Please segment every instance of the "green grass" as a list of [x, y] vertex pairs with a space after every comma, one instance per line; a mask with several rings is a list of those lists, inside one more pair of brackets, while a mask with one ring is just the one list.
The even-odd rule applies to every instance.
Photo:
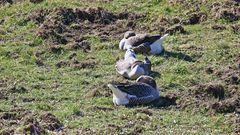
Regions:
[[[57, 0], [53, 1], [45, 1], [39, 4], [32, 4], [26, 1], [18, 4], [8, 5], [0, 7], [0, 18], [5, 20], [4, 24], [0, 25], [0, 79], [8, 79], [19, 82], [16, 84], [26, 87], [27, 92], [21, 93], [10, 93], [8, 99], [0, 99], [0, 109], [6, 111], [11, 108], [18, 107], [27, 109], [40, 115], [47, 112], [53, 113], [65, 126], [64, 132], [76, 134], [78, 130], [89, 129], [96, 134], [127, 134], [139, 132], [143, 134], [231, 134], [234, 130], [229, 119], [232, 115], [218, 114], [210, 115], [204, 111], [186, 110], [181, 110], [174, 107], [170, 108], [148, 108], [153, 114], [153, 116], [137, 112], [137, 109], [142, 109], [147, 108], [140, 106], [131, 108], [117, 107], [112, 105], [112, 96], [86, 97], [93, 89], [98, 89], [103, 93], [109, 92], [108, 88], [100, 87], [114, 80], [123, 81], [125, 80], [116, 73], [114, 66], [117, 57], [122, 58], [124, 53], [118, 49], [118, 41], [111, 40], [106, 42], [101, 42], [97, 36], [89, 35], [88, 41], [91, 42], [93, 50], [89, 53], [85, 53], [81, 50], [74, 51], [64, 50], [57, 54], [47, 51], [41, 56], [46, 67], [38, 67], [35, 63], [37, 59], [35, 55], [37, 51], [44, 51], [47, 43], [37, 36], [35, 32], [37, 25], [32, 22], [25, 22], [24, 20], [29, 13], [40, 8], [53, 8], [62, 6], [71, 7], [80, 7], [80, 8], [100, 6], [111, 11], [118, 12], [126, 10], [139, 13], [147, 13], [146, 19], [137, 23], [149, 24], [153, 23], [157, 18], [164, 16], [176, 16], [185, 17], [183, 10], [180, 5], [171, 6], [167, 0], [150, 0], [146, 1], [122, 0], [115, 0], [106, 3], [102, 2], [81, 2], [77, 0]], [[161, 74], [154, 76], [159, 87], [163, 88], [161, 94], [164, 95], [170, 92], [177, 92], [182, 91], [195, 84], [205, 83], [218, 79], [205, 73], [205, 68], [210, 66], [219, 69], [233, 63], [234, 58], [240, 53], [239, 40], [240, 36], [234, 33], [229, 29], [218, 32], [209, 28], [216, 22], [210, 19], [204, 24], [191, 25], [183, 26], [190, 34], [178, 34], [170, 36], [164, 44], [165, 49], [170, 52], [181, 53], [196, 58], [198, 61], [192, 62], [184, 60], [178, 54], [176, 57], [154, 56], [150, 56], [153, 66], [153, 70]], [[77, 53], [77, 60], [82, 61], [92, 57], [99, 63], [95, 69], [77, 69], [70, 67], [58, 68], [54, 65], [61, 60], [66, 60], [73, 52]], [[186, 43], [201, 48], [198, 50], [180, 50], [179, 46]], [[22, 98], [33, 98], [36, 100], [29, 102], [24, 102]], [[111, 108], [106, 110], [96, 108], [99, 107]], [[200, 10], [207, 11], [204, 5]], [[140, 59], [144, 56], [138, 56]], [[6, 89], [0, 89], [2, 91]]]

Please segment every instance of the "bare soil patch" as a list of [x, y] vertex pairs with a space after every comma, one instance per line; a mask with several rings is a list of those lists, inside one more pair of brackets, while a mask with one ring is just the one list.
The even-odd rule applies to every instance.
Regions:
[[182, 18], [178, 17], [163, 17], [159, 20], [158, 20], [155, 22], [153, 24], [150, 28], [146, 28], [146, 29], [150, 29], [150, 31], [157, 31], [161, 34], [164, 35], [162, 34], [168, 33], [172, 35], [176, 33], [184, 34], [188, 33], [187, 32], [184, 28], [182, 24], [183, 20]]
[[[15, 108], [5, 111], [0, 111], [0, 121], [1, 129], [5, 129], [0, 134], [46, 134], [47, 132], [47, 130], [52, 131], [57, 131], [62, 130], [63, 125], [54, 115], [49, 113], [43, 114], [39, 116], [39, 115], [28, 110], [21, 108]], [[15, 128], [18, 127], [20, 128]]]
[[232, 113], [234, 112], [239, 113], [240, 109], [240, 85], [239, 87], [240, 81], [240, 68], [239, 63], [240, 65], [239, 57], [237, 57], [234, 64], [232, 64], [224, 69], [216, 70], [210, 67], [207, 68], [206, 71], [209, 74], [219, 77], [219, 82], [212, 82], [205, 84], [199, 84], [194, 86], [190, 88], [189, 89], [177, 94], [179, 98], [177, 105], [182, 109], [187, 108], [200, 108], [208, 110], [209, 112], [218, 113]]
[[61, 8], [56, 8], [51, 10], [45, 9], [40, 9], [35, 11], [29, 15], [27, 19], [32, 21], [39, 25], [37, 32], [38, 35], [43, 38], [56, 44], [65, 44], [69, 43], [74, 44], [73, 47], [74, 49], [79, 48], [76, 46], [83, 46], [80, 44], [85, 44], [85, 42], [80, 42], [82, 37], [85, 35], [92, 34], [98, 36], [105, 36], [113, 38], [118, 38], [126, 31], [135, 27], [134, 23], [145, 16], [141, 14], [130, 13], [126, 12], [118, 13], [113, 13], [98, 7], [99, 8], [89, 8], [85, 9], [60, 7]]
[[86, 95], [87, 98], [100, 97], [111, 97], [112, 96], [112, 92], [111, 91], [107, 86], [106, 84], [102, 84], [102, 85], [93, 86], [92, 90], [91, 88], [90, 90]]
[[90, 68], [91, 69], [96, 67], [98, 63], [94, 60], [92, 59], [93, 60], [78, 61], [79, 60], [72, 58], [74, 59], [67, 60], [63, 60], [59, 61], [56, 65], [56, 67], [60, 68], [65, 67], [71, 67], [75, 68], [80, 69]]
[[234, 33], [239, 34], [240, 34], [240, 24], [233, 24], [235, 25], [231, 25], [231, 27]]
[[234, 1], [230, 0], [228, 0], [221, 2], [217, 2], [213, 3], [210, 7], [211, 7], [211, 12], [212, 12], [215, 19], [223, 19], [227, 20], [231, 22], [239, 20], [240, 16], [240, 6], [239, 2]]
[[50, 113], [47, 113], [40, 116], [40, 122], [41, 122], [43, 127], [51, 131], [57, 131], [62, 130], [60, 129], [64, 126], [63, 125], [54, 115]]
[[187, 19], [183, 21], [183, 24], [190, 24], [191, 25], [198, 24], [207, 20], [207, 14], [203, 12], [195, 12], [190, 14], [189, 14]]
[[213, 30], [225, 30], [227, 28], [223, 25], [216, 24], [211, 27]]

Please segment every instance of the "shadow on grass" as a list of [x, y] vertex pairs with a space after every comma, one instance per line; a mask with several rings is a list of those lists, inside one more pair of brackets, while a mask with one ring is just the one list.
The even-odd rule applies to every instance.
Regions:
[[174, 58], [178, 58], [178, 59], [190, 62], [195, 62], [195, 60], [190, 56], [186, 54], [179, 52], [172, 52], [165, 50], [164, 49], [163, 53], [162, 53], [158, 56], [162, 56], [166, 58], [173, 57]]
[[157, 99], [152, 102], [151, 101], [150, 107], [157, 108], [168, 107], [174, 105], [176, 105], [176, 102], [177, 98], [175, 97], [163, 96], [159, 96], [161, 97]]
[[161, 76], [161, 74], [159, 72], [155, 71], [151, 71], [150, 76], [154, 78], [160, 78]]

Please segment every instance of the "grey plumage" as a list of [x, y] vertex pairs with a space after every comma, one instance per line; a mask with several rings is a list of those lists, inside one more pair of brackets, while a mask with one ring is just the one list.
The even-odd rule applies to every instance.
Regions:
[[151, 86], [156, 89], [157, 89], [157, 85], [155, 80], [150, 76], [144, 75], [140, 76], [140, 77], [136, 79], [136, 83], [137, 82], [145, 83]]
[[162, 35], [164, 36], [159, 35], [155, 35], [141, 34], [135, 34], [134, 32], [130, 31], [129, 31], [124, 34], [124, 38], [120, 41], [119, 46], [119, 48], [123, 50], [132, 49], [136, 52], [134, 53], [149, 54], [160, 54], [163, 50], [163, 45], [162, 47], [163, 42], [165, 39], [167, 35], [168, 34]]
[[144, 61], [140, 61], [136, 59], [136, 56], [133, 50], [127, 50], [125, 54], [125, 55], [124, 59], [121, 59], [117, 61], [115, 67], [116, 67], [116, 71], [123, 76], [130, 79], [135, 79], [142, 75], [148, 75], [151, 71], [151, 64], [150, 60], [146, 57]]
[[151, 36], [146, 34], [136, 34], [138, 35], [128, 37], [126, 41], [126, 44], [128, 44], [134, 47], [138, 46], [144, 43], [148, 43], [149, 45], [161, 38], [161, 36], [159, 35], [155, 35]]
[[128, 104], [131, 105], [140, 104], [144, 104], [149, 103], [153, 101], [158, 98], [159, 98], [159, 91], [151, 86], [145, 83], [135, 83], [133, 84], [111, 84], [116, 88], [121, 91], [130, 95], [129, 102]]

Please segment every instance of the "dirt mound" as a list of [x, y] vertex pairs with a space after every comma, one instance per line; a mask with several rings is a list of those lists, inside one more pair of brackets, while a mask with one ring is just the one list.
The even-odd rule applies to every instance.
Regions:
[[[183, 8], [185, 12], [183, 13], [186, 15], [186, 19], [184, 19], [182, 20], [182, 24], [198, 24], [207, 20], [208, 19], [213, 19], [215, 20], [224, 19], [231, 22], [239, 20], [240, 16], [240, 5], [238, 1], [239, 0], [230, 0], [216, 1], [218, 2], [212, 1], [200, 0], [196, 1], [178, 0], [173, 0], [169, 3], [175, 6], [181, 6], [182, 10]], [[204, 9], [202, 9], [202, 7], [207, 7]]]
[[5, 100], [9, 99], [9, 95], [12, 95], [20, 93], [27, 93], [29, 91], [25, 84], [22, 82], [18, 81], [8, 78], [3, 78], [5, 79], [0, 79], [0, 99], [5, 99]]
[[145, 114], [149, 116], [152, 116], [153, 114], [154, 113], [150, 110], [145, 108], [146, 109], [137, 109], [136, 108], [135, 113], [141, 113]]
[[215, 83], [209, 83], [211, 84], [201, 85], [197, 85], [196, 88], [193, 88], [193, 94], [196, 96], [201, 98], [202, 97], [206, 97], [210, 96], [210, 97], [214, 96], [214, 97], [219, 99], [223, 99], [224, 97], [225, 91], [224, 93], [224, 88], [221, 84]]
[[188, 19], [184, 20], [183, 23], [184, 24], [192, 24], [190, 25], [198, 24], [207, 20], [207, 14], [203, 12], [195, 12], [193, 13], [192, 13], [188, 15]]
[[240, 106], [240, 101], [239, 99], [240, 91], [236, 90], [238, 89], [237, 87], [234, 91], [230, 88], [224, 89], [223, 85], [211, 83], [210, 84], [202, 85], [198, 85], [192, 88], [187, 92], [184, 94], [180, 94], [182, 98], [179, 102], [178, 104], [180, 108], [193, 107], [197, 108], [200, 106], [206, 109], [211, 112], [224, 113], [230, 113], [238, 111]]
[[84, 52], [89, 52], [91, 50], [91, 46], [89, 45], [91, 45], [88, 41], [84, 40], [82, 41], [75, 41], [68, 44], [67, 45], [68, 48], [73, 50], [82, 49], [83, 49]]
[[[0, 134], [5, 134], [3, 133], [9, 134], [7, 133], [14, 134], [46, 134], [48, 129], [49, 130], [52, 131], [56, 131], [61, 130], [61, 129], [63, 126], [59, 120], [53, 115], [49, 113], [39, 116], [38, 114], [34, 113], [29, 110], [21, 108], [14, 108], [12, 109], [6, 110], [4, 111], [0, 111], [0, 122], [1, 130]], [[20, 128], [15, 128], [18, 127]]]
[[37, 59], [35, 63], [36, 63], [36, 66], [37, 64], [40, 68], [40, 66], [44, 66], [45, 65], [43, 61], [41, 59]]
[[169, 26], [173, 25], [178, 24], [182, 21], [181, 18], [177, 17], [162, 17], [159, 21], [158, 25], [159, 24], [163, 26]]
[[23, 133], [26, 134], [45, 134], [47, 133], [45, 129], [44, 129], [42, 125], [40, 125], [39, 121], [36, 119], [32, 117], [27, 117], [24, 121], [25, 128], [23, 129]]
[[150, 29], [151, 32], [156, 31], [158, 31], [160, 34], [164, 35], [162, 34], [168, 33], [172, 35], [173, 34], [178, 33], [185, 34], [187, 33], [183, 26], [182, 25], [183, 19], [182, 19], [178, 17], [162, 17], [159, 21], [158, 19], [155, 23], [154, 21], [153, 25], [149, 28], [146, 29]]
[[218, 83], [214, 82], [209, 83], [205, 84], [199, 84], [192, 87], [188, 90], [180, 93], [177, 93], [178, 97], [180, 97], [178, 103], [177, 103], [180, 108], [192, 108], [196, 109], [200, 107], [214, 113], [230, 113], [235, 112], [239, 113], [240, 109], [240, 77], [240, 64], [239, 55], [234, 62], [235, 63], [228, 64], [231, 66], [228, 66], [224, 69], [216, 70], [212, 67], [208, 67], [206, 70], [207, 73], [216, 77], [218, 77]]
[[38, 9], [36, 10], [35, 10], [33, 14], [30, 14], [27, 18], [28, 21], [30, 21], [30, 20], [39, 25], [43, 23], [45, 19], [45, 18], [50, 12], [50, 10], [46, 9]]
[[223, 25], [216, 24], [211, 27], [213, 30], [225, 30], [227, 28]]
[[235, 63], [236, 64], [231, 65], [233, 66], [228, 66], [227, 68], [220, 70], [215, 71], [215, 75], [219, 77], [220, 79], [225, 81], [228, 85], [239, 85], [240, 83], [240, 71], [239, 69], [240, 61], [237, 59]]
[[225, 93], [222, 85], [213, 83], [209, 83], [211, 84], [207, 84], [203, 85], [204, 84], [194, 86], [192, 87], [188, 90], [178, 94], [180, 98], [178, 102], [178, 106], [183, 109], [186, 108], [191, 107], [191, 108], [195, 107], [197, 108], [200, 106], [206, 107], [208, 103], [209, 102], [217, 100], [218, 101], [224, 98], [224, 95]]
[[219, 113], [230, 113], [236, 111], [238, 113], [240, 113], [240, 110], [238, 110], [240, 107], [240, 97], [238, 96], [234, 96], [236, 97], [229, 98], [225, 100], [219, 102], [215, 102], [209, 105], [209, 108]]
[[177, 96], [174, 94], [170, 94], [172, 95], [167, 95], [163, 97], [163, 96], [156, 100], [151, 103], [153, 106], [154, 107], [167, 107], [172, 105], [176, 105]]
[[[78, 43], [80, 38], [88, 34], [101, 35], [112, 36], [113, 38], [117, 38], [123, 33], [135, 26], [128, 24], [128, 22], [137, 20], [144, 17], [144, 15], [137, 14], [124, 12], [117, 14], [107, 11], [102, 8], [93, 8], [83, 9], [75, 8], [77, 9], [63, 7], [59, 7], [51, 10], [43, 9], [37, 10], [32, 13], [28, 16], [27, 20], [30, 20], [34, 22], [39, 25], [37, 32], [38, 35], [43, 38], [57, 44], [66, 44], [71, 42]], [[121, 25], [125, 23], [127, 25]]]
[[40, 116], [41, 121], [40, 121], [43, 127], [51, 131], [57, 131], [62, 130], [60, 129], [64, 126], [63, 125], [54, 115], [50, 113], [47, 113]]
[[211, 5], [211, 10], [213, 14], [215, 19], [223, 19], [233, 22], [231, 21], [235, 21], [239, 20], [240, 16], [240, 9], [239, 2], [231, 1], [224, 1], [222, 2], [216, 2]]
[[95, 68], [97, 66], [97, 62], [94, 60], [79, 61], [75, 59], [70, 59], [72, 60], [63, 60], [57, 63], [56, 66], [56, 67], [60, 68], [65, 67], [71, 67], [79, 69], [91, 68]]
[[100, 97], [111, 97], [112, 96], [112, 92], [111, 91], [107, 86], [106, 84], [102, 84], [104, 85], [99, 85], [95, 86], [90, 90], [92, 91], [89, 91], [86, 95], [87, 98]]
[[179, 33], [183, 33], [181, 34], [187, 33], [182, 25], [176, 25], [172, 26], [165, 31], [165, 33], [168, 33], [172, 35], [172, 34]]
[[234, 33], [239, 34], [240, 32], [240, 24], [234, 24], [236, 25], [231, 25], [231, 27]]

